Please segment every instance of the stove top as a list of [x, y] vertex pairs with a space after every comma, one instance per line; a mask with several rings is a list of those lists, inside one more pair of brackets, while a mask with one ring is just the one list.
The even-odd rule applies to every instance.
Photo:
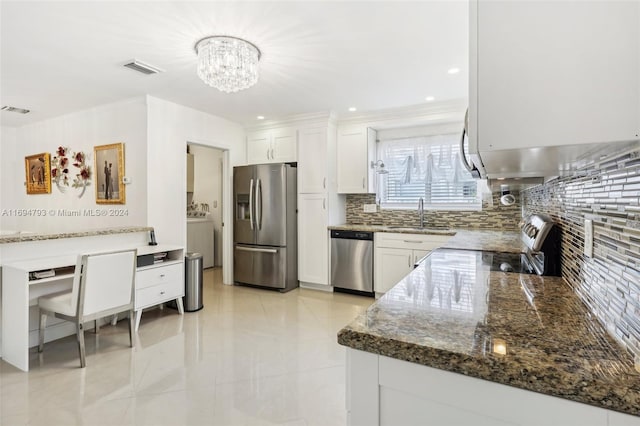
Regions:
[[483, 252], [481, 257], [483, 265], [488, 265], [491, 271], [495, 271], [510, 272], [526, 274], [537, 274], [531, 263], [528, 259], [526, 254], [522, 253], [509, 253], [487, 252]]

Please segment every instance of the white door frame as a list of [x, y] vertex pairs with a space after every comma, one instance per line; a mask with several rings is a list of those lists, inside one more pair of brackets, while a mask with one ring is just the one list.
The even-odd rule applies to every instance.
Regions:
[[[232, 170], [230, 167], [230, 149], [225, 147], [190, 140], [185, 142], [185, 150], [187, 145], [195, 145], [207, 148], [217, 149], [223, 152], [222, 159], [222, 197], [222, 251], [223, 283], [229, 285], [233, 285], [233, 201], [232, 180], [231, 176]], [[186, 234], [186, 219], [185, 221], [185, 236]]]

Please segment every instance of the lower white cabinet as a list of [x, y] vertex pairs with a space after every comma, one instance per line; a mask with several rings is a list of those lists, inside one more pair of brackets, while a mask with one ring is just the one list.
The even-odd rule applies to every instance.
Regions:
[[329, 266], [328, 257], [329, 247], [327, 198], [325, 194], [299, 194], [298, 203], [298, 280], [302, 282], [324, 285], [329, 285]]
[[510, 425], [514, 426], [565, 425], [583, 426], [588, 425], [607, 426], [640, 425], [640, 418], [603, 409], [592, 406], [442, 370], [358, 350], [347, 348], [347, 381], [346, 390], [347, 424], [351, 426], [440, 425]]
[[423, 234], [386, 233], [375, 233], [374, 264], [374, 289], [376, 293], [383, 293], [389, 290], [394, 286], [412, 270], [415, 264], [432, 250], [438, 248], [448, 240], [451, 236]]

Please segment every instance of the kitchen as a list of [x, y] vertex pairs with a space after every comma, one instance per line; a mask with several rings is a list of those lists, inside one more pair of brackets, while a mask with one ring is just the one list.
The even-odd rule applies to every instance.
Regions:
[[[21, 189], [9, 184], [22, 170], [22, 157], [36, 152], [55, 149], [50, 147], [72, 142], [87, 150], [99, 140], [125, 140], [127, 172], [132, 181], [127, 187], [128, 218], [107, 218], [101, 226], [145, 225], [154, 226], [159, 241], [183, 245], [186, 238], [186, 228], [184, 224], [186, 164], [176, 158], [183, 158], [187, 142], [228, 149], [229, 167], [223, 177], [223, 188], [231, 189], [232, 167], [272, 161], [263, 157], [269, 149], [274, 162], [298, 162], [298, 218], [299, 246], [298, 279], [303, 289], [282, 294], [269, 292], [264, 295], [244, 294], [248, 298], [269, 298], [269, 311], [274, 315], [278, 311], [273, 308], [296, 292], [308, 295], [307, 306], [317, 308], [320, 297], [331, 295], [328, 227], [349, 224], [404, 227], [409, 228], [420, 226], [416, 202], [408, 209], [386, 209], [391, 193], [377, 195], [375, 189], [388, 188], [393, 170], [386, 174], [376, 173], [377, 154], [375, 144], [370, 144], [368, 129], [374, 129], [381, 144], [388, 140], [415, 137], [410, 134], [392, 134], [398, 130], [424, 127], [441, 128], [429, 136], [455, 133], [458, 140], [467, 106], [470, 105], [469, 126], [469, 150], [471, 162], [476, 160], [472, 140], [479, 137], [481, 144], [485, 134], [493, 140], [506, 141], [495, 149], [497, 155], [494, 159], [489, 156], [491, 150], [479, 150], [479, 155], [485, 168], [484, 173], [492, 178], [512, 178], [510, 170], [498, 170], [505, 174], [490, 176], [495, 165], [537, 165], [534, 161], [522, 161], [533, 159], [538, 151], [523, 149], [507, 152], [518, 141], [519, 146], [537, 148], [543, 143], [561, 145], [585, 143], [637, 141], [639, 86], [637, 24], [633, 26], [633, 39], [625, 45], [619, 43], [625, 36], [622, 31], [611, 35], [613, 39], [596, 43], [599, 32], [581, 27], [572, 16], [573, 39], [566, 40], [567, 44], [578, 46], [588, 45], [595, 52], [601, 52], [612, 45], [632, 47], [626, 50], [608, 52], [609, 62], [621, 65], [613, 68], [594, 60], [587, 69], [574, 63], [563, 63], [563, 56], [552, 48], [554, 40], [563, 40], [567, 32], [548, 32], [545, 40], [535, 25], [526, 26], [527, 20], [543, 19], [536, 13], [548, 16], [547, 10], [538, 10], [533, 2], [524, 22], [497, 20], [514, 27], [504, 28], [494, 22], [495, 31], [486, 35], [487, 45], [480, 45], [478, 56], [491, 59], [475, 64], [473, 50], [467, 53], [466, 46], [469, 36], [478, 33], [472, 18], [469, 33], [462, 30], [456, 45], [460, 55], [445, 58], [441, 71], [442, 93], [430, 93], [430, 87], [420, 82], [430, 79], [417, 75], [425, 69], [418, 58], [414, 64], [416, 71], [406, 70], [406, 76], [372, 82], [360, 94], [360, 99], [370, 99], [366, 92], [374, 92], [371, 87], [385, 87], [391, 79], [411, 82], [395, 88], [396, 93], [389, 94], [386, 106], [372, 99], [366, 106], [327, 89], [334, 101], [324, 107], [318, 105], [313, 109], [302, 109], [290, 97], [282, 96], [291, 106], [286, 110], [277, 110], [274, 102], [273, 113], [262, 112], [269, 107], [259, 100], [270, 86], [269, 66], [284, 65], [266, 61], [274, 58], [278, 49], [270, 51], [265, 45], [265, 61], [262, 65], [264, 73], [254, 88], [253, 102], [237, 104], [220, 95], [216, 114], [205, 107], [204, 97], [210, 93], [195, 77], [192, 90], [193, 103], [189, 104], [162, 90], [166, 80], [148, 80], [164, 75], [131, 77], [124, 68], [116, 79], [119, 83], [109, 83], [110, 79], [104, 78], [105, 86], [120, 94], [125, 80], [137, 77], [136, 84], [141, 86], [148, 95], [123, 101], [124, 97], [104, 97], [84, 104], [79, 100], [63, 106], [49, 105], [52, 115], [28, 122], [25, 117], [5, 118], [9, 112], [3, 112], [2, 144], [2, 208], [37, 208], [45, 204], [49, 207], [90, 205], [86, 197], [79, 198], [55, 192], [50, 196], [24, 196]], [[620, 322], [628, 316], [626, 307], [634, 306], [637, 278], [637, 239], [635, 235], [635, 214], [638, 204], [637, 189], [624, 187], [634, 184], [637, 173], [634, 153], [625, 157], [624, 146], [619, 158], [612, 152], [603, 152], [611, 157], [600, 160], [599, 154], [591, 157], [581, 154], [589, 152], [580, 145], [573, 145], [579, 152], [542, 153], [542, 158], [556, 158], [563, 163], [561, 168], [549, 161], [550, 169], [521, 171], [533, 178], [562, 176], [543, 185], [520, 190], [511, 181], [510, 186], [517, 200], [516, 204], [504, 207], [499, 200], [501, 193], [495, 192], [491, 195], [478, 186], [477, 194], [481, 197], [482, 209], [450, 210], [451, 214], [426, 209], [425, 220], [428, 228], [442, 228], [492, 230], [503, 228], [507, 231], [517, 231], [518, 223], [524, 216], [533, 213], [545, 213], [560, 223], [563, 233], [563, 277], [590, 306], [590, 310], [610, 331], [623, 354], [627, 349], [632, 353], [637, 352], [636, 326], [637, 315], [631, 313], [631, 319]], [[466, 2], [456, 2], [459, 9], [430, 11], [435, 15], [430, 15], [428, 8], [438, 6], [431, 3], [407, 5], [379, 4], [379, 9], [364, 16], [378, 23], [378, 30], [366, 31], [350, 45], [353, 55], [364, 45], [401, 45], [407, 40], [395, 40], [393, 30], [383, 37], [381, 29], [389, 22], [401, 22], [408, 27], [418, 24], [408, 17], [419, 16], [423, 19], [436, 15], [439, 19], [431, 20], [427, 30], [434, 31], [432, 38], [447, 31], [437, 21], [445, 25], [445, 17], [458, 14], [467, 17]], [[15, 22], [26, 19], [22, 13], [28, 13], [32, 20], [42, 25], [53, 18], [69, 24], [78, 39], [82, 39], [85, 29], [74, 27], [68, 20], [90, 23], [100, 22], [93, 12], [81, 6], [50, 6], [39, 11], [8, 2], [9, 6], [3, 3], [3, 28], [8, 28], [4, 20], [16, 16]], [[77, 227], [88, 229], [97, 226], [90, 220], [82, 217], [74, 223], [62, 218], [47, 218], [41, 222], [31, 219], [3, 218], [2, 229], [18, 229], [38, 231], [63, 232]], [[232, 228], [223, 226], [223, 263], [221, 280], [228, 284], [233, 283]], [[149, 32], [163, 34], [160, 28], [171, 24], [172, 20], [153, 19], [144, 11], [132, 4], [123, 4], [123, 14], [143, 18], [151, 27]], [[361, 63], [349, 73], [342, 74], [336, 69], [322, 69], [328, 76], [350, 85], [355, 85], [354, 76], [364, 76], [371, 72]], [[624, 9], [612, 10], [608, 2], [600, 4], [603, 9], [592, 13], [597, 16], [610, 16], [612, 20], [628, 19], [635, 24], [639, 22], [637, 14], [624, 13]], [[583, 257], [585, 225], [585, 218], [593, 221], [594, 257]], [[548, 58], [549, 64], [557, 66], [564, 86], [553, 85], [554, 69], [540, 69], [545, 61], [531, 62], [517, 53], [525, 50], [533, 58]], [[290, 13], [302, 13], [304, 17], [300, 22], [317, 22], [312, 15], [321, 13], [322, 7], [288, 5]], [[19, 103], [22, 99], [18, 94], [5, 89], [8, 85], [3, 81], [3, 96], [7, 96], [7, 104], [32, 108], [34, 114], [39, 114], [38, 108]], [[224, 224], [233, 223], [233, 201], [228, 190], [222, 204]], [[19, 43], [12, 43], [2, 54], [12, 54], [4, 63], [17, 63], [16, 68], [22, 69], [26, 66], [18, 58]], [[411, 107], [402, 107], [411, 104], [393, 98], [403, 92], [419, 92], [420, 100], [416, 100]], [[227, 112], [243, 108], [248, 109], [243, 119], [237, 121], [221, 118], [225, 107]], [[516, 37], [508, 37], [513, 45], [505, 46], [504, 33], [529, 35], [528, 49], [520, 50], [519, 45], [524, 41]], [[352, 17], [364, 12], [352, 4], [344, 7], [337, 16]], [[320, 91], [313, 87], [304, 86], [302, 97], [322, 99]], [[124, 21], [109, 21], [114, 27], [106, 33], [117, 38], [117, 31], [126, 31]], [[340, 318], [342, 324], [335, 324], [335, 332], [350, 323], [361, 310], [354, 308], [353, 318]], [[47, 93], [54, 91], [43, 82], [31, 81], [35, 90]], [[142, 57], [151, 63], [163, 63], [161, 55], [150, 53]], [[189, 73], [195, 75], [195, 56], [191, 55], [185, 63]], [[506, 12], [489, 8], [484, 16], [487, 20]], [[614, 297], [617, 290], [607, 291], [605, 287], [611, 284], [621, 286], [620, 292], [627, 296]], [[337, 19], [331, 24], [346, 31], [350, 24]], [[311, 41], [308, 61], [324, 56], [319, 52], [314, 52]], [[513, 79], [526, 79], [540, 84], [518, 85]], [[452, 85], [450, 98], [444, 98], [444, 85]], [[219, 11], [222, 16], [231, 14], [232, 8], [227, 6]], [[262, 11], [270, 18], [277, 14], [278, 9]], [[153, 327], [154, 322], [145, 323], [144, 316], [140, 336], [144, 336], [145, 324]], [[244, 14], [251, 12], [249, 4], [242, 4], [241, 10]], [[65, 49], [49, 45], [53, 50], [64, 56]], [[448, 67], [459, 67], [458, 73], [447, 73]], [[511, 48], [509, 56], [500, 54], [500, 49]], [[477, 83], [473, 79], [473, 69], [480, 71]], [[612, 283], [597, 277], [616, 276]], [[184, 337], [191, 341], [198, 341], [198, 334]], [[513, 107], [510, 96], [518, 99], [518, 108]], [[550, 107], [552, 97], [554, 114], [544, 114]], [[207, 36], [212, 30], [198, 31], [200, 36]], [[256, 121], [256, 115], [266, 115], [268, 119]], [[401, 234], [407, 230], [397, 229], [389, 234]], [[577, 165], [569, 164], [568, 158], [577, 159]], [[585, 22], [592, 22], [593, 16], [584, 16]], [[197, 317], [185, 315], [185, 323]], [[53, 118], [63, 114], [68, 114], [63, 120]], [[440, 170], [445, 166], [440, 162], [434, 161]], [[374, 249], [374, 257], [385, 251]], [[427, 96], [434, 96], [436, 101], [424, 100]], [[360, 111], [348, 111], [355, 104]], [[119, 52], [111, 52], [111, 57], [121, 56]], [[217, 300], [213, 296], [208, 303], [215, 304]], [[126, 52], [133, 58], [134, 48]], [[466, 83], [468, 76], [472, 81], [467, 89]], [[227, 291], [237, 287], [218, 287]], [[186, 43], [192, 46], [199, 37]], [[250, 94], [252, 88], [238, 94]], [[338, 113], [322, 112], [330, 109], [334, 109]], [[495, 96], [491, 89], [500, 88]], [[257, 357], [256, 363], [266, 368]], [[569, 62], [573, 56], [563, 55]], [[2, 40], [12, 39], [11, 33], [6, 37]], [[481, 97], [487, 91], [493, 95]], [[92, 127], [86, 123], [101, 123]], [[29, 148], [17, 148], [27, 143]], [[557, 19], [561, 21], [563, 16], [560, 12]], [[382, 69], [391, 72], [383, 63]], [[401, 247], [382, 247], [391, 250]], [[153, 311], [148, 316], [160, 315]], [[247, 35], [247, 39], [260, 43]], [[630, 127], [636, 131], [629, 135]], [[371, 298], [357, 298], [366, 300], [372, 302]], [[284, 140], [284, 144], [273, 144]], [[305, 53], [297, 52], [303, 58]]]

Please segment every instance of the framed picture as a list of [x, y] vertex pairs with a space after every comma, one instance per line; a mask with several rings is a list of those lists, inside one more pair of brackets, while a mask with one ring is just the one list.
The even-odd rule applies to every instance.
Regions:
[[50, 169], [51, 171], [50, 157], [50, 153], [41, 153], [25, 157], [26, 187], [27, 194], [47, 194], [51, 193], [51, 180]]
[[96, 185], [96, 203], [101, 204], [125, 204], [125, 187], [123, 181], [125, 171], [124, 166], [124, 143], [113, 144], [94, 147], [94, 173]]

